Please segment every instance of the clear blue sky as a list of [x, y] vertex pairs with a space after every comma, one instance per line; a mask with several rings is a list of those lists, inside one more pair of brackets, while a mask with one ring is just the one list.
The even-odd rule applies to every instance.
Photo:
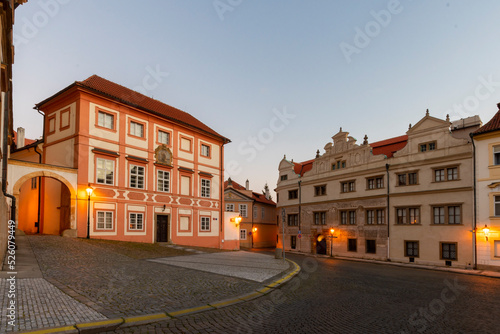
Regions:
[[453, 120], [478, 114], [485, 123], [495, 114], [500, 97], [500, 28], [498, 22], [500, 1], [429, 1], [237, 0], [147, 0], [143, 1], [115, 0], [31, 0], [16, 10], [14, 84], [14, 124], [26, 128], [27, 137], [34, 138], [42, 135], [42, 119], [32, 107], [37, 103], [72, 83], [96, 74], [127, 87], [143, 89], [147, 95], [190, 113], [232, 141], [226, 148], [226, 165], [232, 161], [228, 176], [243, 184], [248, 178], [254, 191], [261, 191], [266, 180], [272, 190], [276, 186], [278, 164], [284, 154], [295, 161], [304, 161], [314, 157], [341, 127], [361, 142], [366, 133], [371, 142], [405, 134], [409, 123], [416, 124], [424, 115], [427, 108], [433, 116], [444, 118], [448, 112]]

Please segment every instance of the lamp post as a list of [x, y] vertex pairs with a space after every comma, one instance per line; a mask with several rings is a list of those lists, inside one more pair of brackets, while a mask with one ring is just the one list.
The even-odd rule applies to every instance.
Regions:
[[334, 230], [332, 227], [330, 230], [331, 247], [331, 249], [330, 256], [333, 257], [333, 243], [334, 235], [333, 237], [334, 231]]
[[90, 199], [94, 188], [90, 187], [90, 183], [86, 189], [86, 190], [88, 197], [88, 213], [87, 230], [87, 239], [90, 239]]

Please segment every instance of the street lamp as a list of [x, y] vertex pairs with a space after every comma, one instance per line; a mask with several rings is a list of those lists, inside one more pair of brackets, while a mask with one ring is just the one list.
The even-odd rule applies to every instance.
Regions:
[[485, 236], [486, 241], [488, 241], [488, 238], [490, 230], [487, 226], [486, 224], [482, 230]]
[[333, 255], [333, 238], [334, 230], [332, 227], [330, 230], [331, 247], [331, 258]]
[[93, 189], [89, 184], [87, 188], [86, 187], [86, 192], [88, 196], [88, 213], [87, 230], [87, 239], [90, 239], [90, 200], [93, 190]]

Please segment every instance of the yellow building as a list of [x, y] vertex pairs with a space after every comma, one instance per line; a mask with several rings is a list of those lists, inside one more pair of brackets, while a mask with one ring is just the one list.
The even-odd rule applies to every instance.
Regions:
[[491, 120], [473, 133], [473, 137], [475, 148], [476, 184], [476, 219], [477, 267], [480, 269], [498, 269], [500, 265], [500, 102], [498, 105], [499, 110]]
[[276, 221], [276, 204], [272, 200], [268, 188], [265, 193], [256, 193], [249, 189], [249, 180], [246, 181], [246, 186], [244, 187], [229, 178], [224, 185], [225, 212], [239, 212], [241, 218], [240, 229], [240, 247], [245, 248], [255, 248], [276, 247], [277, 226]]
[[472, 227], [473, 223], [473, 170], [472, 145], [468, 134], [480, 128], [480, 121], [477, 116], [455, 122], [431, 117], [428, 112], [415, 126], [410, 126], [405, 135], [370, 144], [366, 135], [362, 144], [341, 129], [324, 148], [323, 155], [318, 151], [315, 159], [300, 163], [290, 161], [285, 158], [280, 162], [277, 189], [279, 211], [285, 210], [285, 250], [349, 257], [408, 262], [430, 265], [473, 267]]

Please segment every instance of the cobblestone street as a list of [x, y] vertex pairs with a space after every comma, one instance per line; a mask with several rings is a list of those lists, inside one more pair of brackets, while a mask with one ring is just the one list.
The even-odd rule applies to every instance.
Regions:
[[436, 271], [338, 260], [288, 255], [303, 268], [300, 274], [281, 288], [253, 301], [221, 309], [147, 325], [118, 330], [117, 333], [330, 333], [461, 333], [498, 333], [498, 310], [500, 306], [500, 279]]

